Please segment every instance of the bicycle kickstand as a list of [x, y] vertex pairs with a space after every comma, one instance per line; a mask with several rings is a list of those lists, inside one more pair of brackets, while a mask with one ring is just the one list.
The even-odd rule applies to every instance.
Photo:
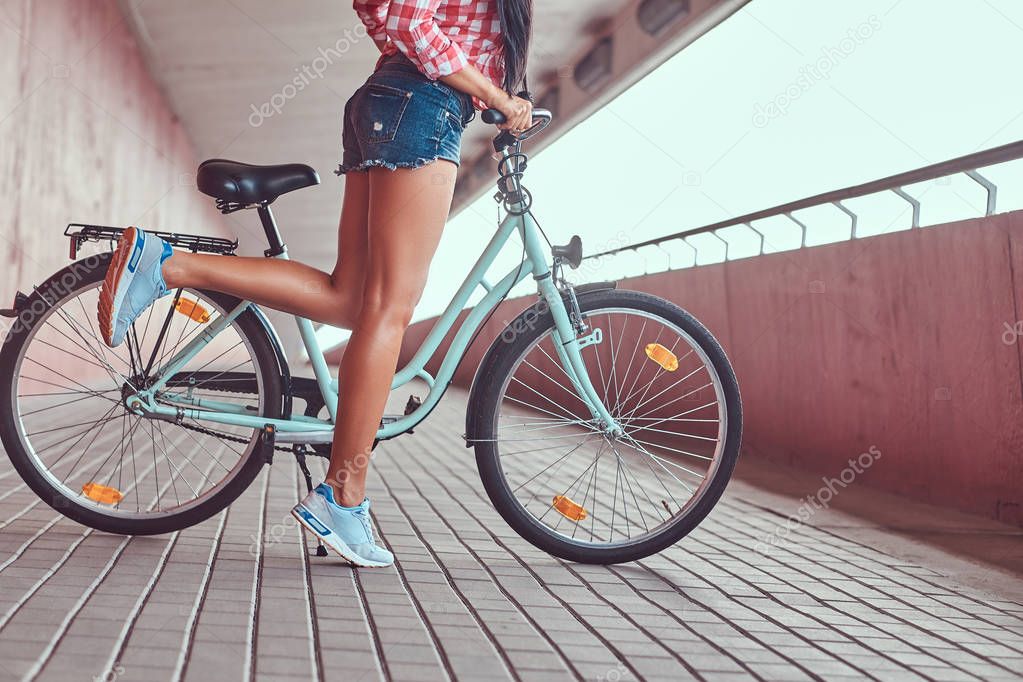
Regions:
[[[294, 452], [305, 480], [307, 487], [307, 492], [312, 492], [313, 487], [311, 475], [308, 468], [306, 460], [306, 454], [304, 446], [296, 446]], [[324, 557], [328, 556], [328, 552], [319, 539], [316, 550], [316, 556], [320, 557]]]

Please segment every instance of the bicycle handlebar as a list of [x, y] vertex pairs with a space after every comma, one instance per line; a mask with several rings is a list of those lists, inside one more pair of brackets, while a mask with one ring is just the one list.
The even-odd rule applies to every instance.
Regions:
[[[502, 131], [494, 140], [494, 149], [499, 152], [515, 143], [524, 141], [540, 133], [552, 122], [553, 116], [550, 111], [543, 109], [533, 109], [533, 125], [529, 128], [516, 134], [509, 131]], [[507, 120], [503, 113], [496, 109], [486, 109], [481, 114], [481, 120], [487, 124], [500, 125]]]
[[500, 124], [506, 121], [505, 115], [497, 109], [487, 109], [482, 112], [481, 117], [484, 123], [491, 124]]

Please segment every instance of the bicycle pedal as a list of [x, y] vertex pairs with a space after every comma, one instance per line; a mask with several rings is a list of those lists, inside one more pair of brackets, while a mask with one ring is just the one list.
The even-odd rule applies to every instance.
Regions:
[[276, 437], [276, 427], [272, 424], [265, 424], [260, 435], [260, 442], [262, 446], [266, 464], [272, 464], [275, 447]]
[[418, 396], [414, 395], [410, 395], [405, 407], [404, 414], [406, 416], [412, 413], [422, 405], [422, 399]]
[[[418, 396], [414, 395], [410, 395], [404, 410], [404, 416], [408, 416], [417, 410], [422, 404], [422, 399]], [[413, 435], [414, 430], [410, 428], [406, 432]]]

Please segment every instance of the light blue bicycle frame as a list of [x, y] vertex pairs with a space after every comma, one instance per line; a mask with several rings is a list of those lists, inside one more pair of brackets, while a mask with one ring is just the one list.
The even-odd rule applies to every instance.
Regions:
[[[610, 414], [590, 381], [580, 350], [583, 345], [600, 342], [600, 331], [596, 330], [588, 337], [578, 338], [561, 295], [555, 283], [542, 246], [537, 225], [525, 208], [522, 204], [514, 205], [419, 349], [406, 365], [395, 374], [391, 388], [396, 389], [417, 378], [424, 379], [430, 390], [416, 410], [381, 426], [376, 436], [382, 440], [410, 431], [427, 416], [442, 396], [475, 331], [487, 315], [514, 286], [531, 273], [537, 282], [539, 295], [551, 311], [555, 327], [554, 346], [563, 368], [597, 424], [615, 434], [621, 428]], [[139, 410], [152, 416], [175, 420], [186, 418], [213, 424], [224, 424], [259, 429], [269, 424], [275, 427], [278, 433], [296, 434], [298, 443], [302, 432], [321, 432], [332, 427], [336, 418], [338, 397], [337, 385], [327, 365], [310, 320], [295, 317], [298, 329], [311, 362], [313, 372], [330, 416], [329, 421], [297, 415], [289, 419], [270, 419], [254, 415], [243, 406], [164, 391], [167, 383], [214, 338], [225, 329], [253, 303], [245, 301], [213, 322], [152, 374], [155, 380], [148, 390], [137, 393]], [[515, 230], [520, 233], [524, 246], [524, 260], [495, 284], [490, 284], [484, 276]], [[481, 286], [488, 292], [472, 309], [457, 331], [434, 378], [424, 368], [456, 321], [476, 286]], [[288, 259], [286, 251], [277, 258]]]

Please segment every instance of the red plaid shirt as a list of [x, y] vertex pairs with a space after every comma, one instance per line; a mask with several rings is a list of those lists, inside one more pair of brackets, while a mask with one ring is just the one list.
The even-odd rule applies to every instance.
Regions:
[[[382, 53], [382, 59], [401, 50], [428, 78], [435, 80], [457, 72], [471, 64], [498, 86], [502, 86], [504, 71], [501, 32], [496, 3], [501, 0], [354, 0], [354, 7], [371, 38], [375, 41], [385, 43]], [[476, 100], [476, 107], [483, 108], [484, 104]]]

